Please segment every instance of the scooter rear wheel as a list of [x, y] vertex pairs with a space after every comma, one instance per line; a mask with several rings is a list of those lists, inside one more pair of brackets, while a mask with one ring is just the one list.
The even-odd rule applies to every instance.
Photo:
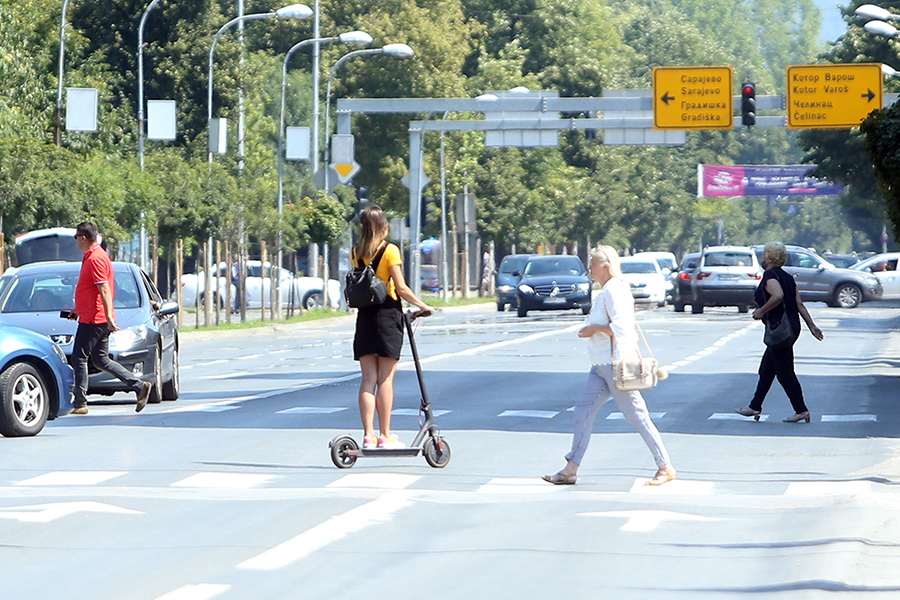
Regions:
[[[343, 436], [334, 440], [331, 444], [331, 458], [336, 467], [343, 469], [349, 468], [353, 466], [357, 459], [355, 452], [359, 447], [356, 441], [352, 438], [348, 436]], [[350, 454], [351, 451], [355, 454]]]
[[450, 446], [445, 438], [437, 438], [430, 436], [426, 439], [423, 448], [423, 454], [427, 463], [434, 468], [443, 468], [449, 463], [451, 456], [451, 451]]

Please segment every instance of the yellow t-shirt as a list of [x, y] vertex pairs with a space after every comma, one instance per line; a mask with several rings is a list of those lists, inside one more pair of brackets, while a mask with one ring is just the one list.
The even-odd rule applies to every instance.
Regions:
[[[399, 248], [395, 245], [388, 242], [386, 247], [375, 272], [376, 276], [387, 284], [389, 296], [395, 300], [399, 300], [394, 283], [390, 275], [390, 267], [394, 265], [402, 265], [403, 263]], [[351, 253], [351, 261], [354, 266], [358, 264], [355, 247]]]

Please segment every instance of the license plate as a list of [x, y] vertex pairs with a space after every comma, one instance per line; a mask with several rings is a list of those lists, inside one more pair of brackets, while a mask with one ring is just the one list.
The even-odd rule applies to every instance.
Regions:
[[567, 302], [567, 299], [563, 297], [549, 297], [544, 300], [545, 305], [546, 304], [563, 304]]
[[739, 276], [734, 274], [723, 274], [719, 275], [719, 280], [735, 280], [739, 279]]

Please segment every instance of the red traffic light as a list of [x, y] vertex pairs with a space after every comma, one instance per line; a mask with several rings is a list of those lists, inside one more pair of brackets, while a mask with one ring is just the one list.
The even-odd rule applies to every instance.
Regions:
[[742, 94], [746, 96], [753, 95], [755, 92], [755, 84], [745, 83], [742, 88]]

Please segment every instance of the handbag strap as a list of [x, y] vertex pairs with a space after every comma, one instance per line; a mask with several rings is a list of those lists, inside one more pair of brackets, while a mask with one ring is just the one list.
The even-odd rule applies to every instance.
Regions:
[[[641, 327], [637, 320], [635, 320], [635, 324], [636, 328], [640, 335], [649, 353], [650, 357], [655, 360], [655, 356], [654, 356], [651, 348]], [[640, 346], [638, 343], [638, 352], [640, 357]]]

